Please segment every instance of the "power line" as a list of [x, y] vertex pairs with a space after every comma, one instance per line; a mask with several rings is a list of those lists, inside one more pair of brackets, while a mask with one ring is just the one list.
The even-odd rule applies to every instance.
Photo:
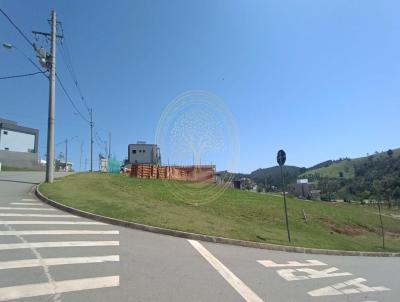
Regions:
[[71, 77], [73, 82], [76, 87], [81, 100], [87, 111], [88, 110], [89, 112], [89, 108], [86, 102], [81, 89], [77, 80], [75, 72], [72, 64], [67, 57], [67, 56], [63, 47], [60, 48], [63, 49], [61, 52], [63, 60], [68, 71]]
[[97, 132], [96, 130], [95, 132], [95, 138], [96, 142], [101, 149], [105, 148], [107, 145], [107, 143], [101, 138]]
[[29, 39], [22, 31], [12, 20], [0, 7], [0, 11], [7, 19], [20, 34], [28, 43], [31, 46], [33, 46], [33, 44]]
[[[90, 171], [93, 171], [92, 160], [93, 137], [92, 136], [93, 125], [92, 114], [92, 108], [88, 107], [77, 80], [75, 72], [73, 69], [72, 61], [69, 52], [67, 44], [65, 52], [69, 59], [69, 63], [70, 64], [66, 63], [67, 67], [73, 78], [75, 84], [81, 97], [81, 100], [85, 106], [88, 111], [90, 117], [90, 121], [81, 113], [75, 104], [70, 95], [64, 86], [61, 80], [57, 74], [53, 74], [56, 78], [64, 93], [75, 110], [78, 115], [86, 122], [89, 123], [91, 131], [91, 167]], [[37, 50], [35, 45], [30, 40], [2, 9], [0, 9], [1, 12], [30, 46], [34, 48], [37, 53]], [[55, 21], [55, 10], [52, 13], [52, 49], [55, 49], [55, 43], [56, 38], [54, 38], [53, 34], [59, 38], [63, 38], [63, 35], [59, 36], [54, 34], [56, 31], [57, 24], [60, 24], [61, 30], [63, 33], [62, 23]], [[50, 172], [49, 164], [52, 165], [53, 160], [49, 159], [52, 152], [48, 152], [48, 163], [46, 173], [46, 181], [52, 182], [53, 178]], [[36, 64], [27, 56], [21, 51], [22, 54], [40, 71], [42, 71], [40, 67]], [[48, 36], [50, 36], [50, 34], [39, 32], [34, 32], [32, 33]], [[53, 66], [55, 66], [55, 58], [52, 58], [53, 64], [50, 66], [53, 72]], [[46, 76], [43, 72], [43, 75], [51, 80], [53, 78], [50, 76]], [[50, 121], [52, 120], [49, 115], [49, 130], [50, 128]], [[49, 92], [51, 96], [54, 89]], [[64, 51], [64, 46], [60, 47], [63, 49], [62, 54]], [[54, 104], [54, 93], [52, 101]], [[49, 142], [47, 145], [53, 147]], [[50, 109], [52, 105], [50, 100]], [[51, 88], [55, 86], [50, 86]], [[54, 78], [53, 81], [54, 84]]]
[[105, 145], [107, 144], [107, 142], [101, 138], [101, 137], [96, 130], [95, 134], [101, 143]]
[[24, 77], [31, 76], [39, 74], [42, 74], [46, 72], [44, 71], [40, 71], [38, 72], [25, 74], [17, 75], [10, 76], [0, 77], [0, 80], [10, 79], [15, 78], [19, 78]]
[[[69, 94], [66, 90], [61, 80], [56, 73], [57, 82], [58, 81], [61, 87], [71, 104], [74, 108], [81, 118], [87, 122], [89, 122], [78, 109]], [[0, 11], [7, 19], [19, 33], [27, 42], [29, 45], [33, 47], [33, 44], [29, 39], [22, 31], [12, 20], [0, 7]], [[43, 72], [39, 66], [30, 58], [21, 51], [21, 52], [40, 72], [44, 74], [46, 72]], [[45, 74], [46, 78], [48, 77]]]
[[63, 84], [60, 78], [56, 72], [56, 78], [64, 93], [67, 97], [73, 107], [78, 114], [85, 122], [90, 123], [90, 121], [81, 113], [77, 107], [69, 94]]
[[63, 60], [75, 85], [80, 96], [82, 102], [86, 109], [89, 111], [89, 107], [84, 96], [82, 92], [82, 90], [78, 81], [70, 53], [66, 37], [65, 36], [63, 28], [62, 23], [60, 23], [60, 27], [62, 32], [63, 38], [63, 40], [61, 40], [61, 47], [62, 51], [61, 52]]
[[[0, 7], [0, 11], [10, 23], [25, 40], [31, 47], [34, 47], [32, 42], [30, 40], [23, 32], [3, 10]], [[21, 52], [30, 62], [33, 66], [40, 71], [42, 71], [42, 69], [28, 56], [21, 50], [20, 50], [14, 46], [12, 46]], [[47, 78], [47, 76], [46, 76], [43, 71], [44, 76]]]

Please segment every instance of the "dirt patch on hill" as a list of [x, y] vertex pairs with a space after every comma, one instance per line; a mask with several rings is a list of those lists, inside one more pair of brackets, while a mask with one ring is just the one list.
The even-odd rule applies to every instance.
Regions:
[[375, 233], [375, 229], [360, 225], [338, 225], [332, 221], [328, 219], [320, 219], [327, 225], [328, 225], [331, 230], [331, 234], [335, 233], [340, 234], [342, 234], [350, 236], [357, 236], [372, 232]]
[[347, 225], [341, 226], [332, 225], [331, 228], [332, 231], [336, 233], [343, 234], [351, 236], [357, 236], [366, 233], [366, 231], [358, 227], [352, 226]]

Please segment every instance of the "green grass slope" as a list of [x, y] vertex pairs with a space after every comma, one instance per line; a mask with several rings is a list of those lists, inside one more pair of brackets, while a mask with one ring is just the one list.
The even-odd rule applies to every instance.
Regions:
[[[330, 163], [328, 166], [314, 169], [313, 168], [309, 169], [305, 172], [299, 175], [298, 178], [311, 178], [316, 175], [319, 175], [320, 177], [335, 178], [340, 178], [339, 173], [342, 172], [345, 179], [350, 179], [354, 178], [354, 166], [362, 163], [368, 161], [369, 156], [365, 156], [367, 157], [363, 157], [352, 159], [343, 159], [345, 160]], [[371, 154], [372, 157], [377, 158], [387, 155], [386, 151], [376, 154]], [[400, 148], [396, 149], [393, 149], [393, 156], [400, 156]]]
[[[228, 189], [215, 200], [198, 204], [177, 199], [162, 180], [132, 178], [122, 175], [77, 173], [61, 179], [52, 184], [42, 184], [39, 189], [49, 198], [70, 206], [94, 213], [125, 220], [184, 231], [246, 240], [279, 244], [287, 244], [282, 197]], [[288, 203], [290, 223], [294, 245], [307, 247], [350, 250], [381, 251], [381, 239], [379, 235], [379, 217], [376, 209], [358, 205], [339, 204], [305, 201], [289, 198]], [[400, 221], [388, 216], [383, 217], [387, 232], [386, 245], [388, 251], [400, 251]], [[207, 198], [209, 186], [176, 180], [173, 185], [180, 190], [187, 190]], [[309, 219], [308, 223], [304, 221], [302, 213], [303, 208]]]

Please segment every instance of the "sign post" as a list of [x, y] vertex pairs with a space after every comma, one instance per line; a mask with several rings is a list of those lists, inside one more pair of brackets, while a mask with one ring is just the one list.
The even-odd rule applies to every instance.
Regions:
[[289, 243], [291, 243], [291, 239], [289, 225], [287, 209], [286, 194], [286, 189], [284, 175], [283, 171], [283, 167], [285, 163], [286, 159], [286, 154], [284, 150], [279, 150], [277, 156], [277, 161], [280, 167], [281, 172], [282, 184], [282, 190], [284, 202], [285, 215], [285, 219]]

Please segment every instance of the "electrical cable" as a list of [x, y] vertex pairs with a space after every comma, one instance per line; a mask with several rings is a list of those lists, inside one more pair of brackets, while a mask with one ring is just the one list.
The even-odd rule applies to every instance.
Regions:
[[61, 41], [61, 50], [62, 58], [65, 64], [74, 83], [80, 96], [82, 102], [85, 107], [88, 111], [90, 110], [85, 98], [82, 92], [82, 90], [78, 81], [70, 53], [66, 37], [65, 36], [63, 28], [62, 23], [59, 23], [62, 33], [63, 38]]
[[68, 93], [61, 80], [57, 73], [56, 74], [56, 78], [64, 93], [67, 97], [69, 101], [75, 110], [82, 119], [86, 122], [90, 124], [90, 122], [79, 110], [72, 99], [69, 93]]
[[12, 20], [0, 7], [0, 11], [7, 19], [19, 33], [28, 43], [31, 46], [33, 46], [33, 44], [29, 39], [22, 31]]
[[24, 77], [31, 76], [39, 74], [42, 74], [46, 72], [44, 71], [41, 71], [32, 73], [16, 75], [10, 76], [0, 77], [0, 80], [11, 79], [15, 78], [19, 78]]

